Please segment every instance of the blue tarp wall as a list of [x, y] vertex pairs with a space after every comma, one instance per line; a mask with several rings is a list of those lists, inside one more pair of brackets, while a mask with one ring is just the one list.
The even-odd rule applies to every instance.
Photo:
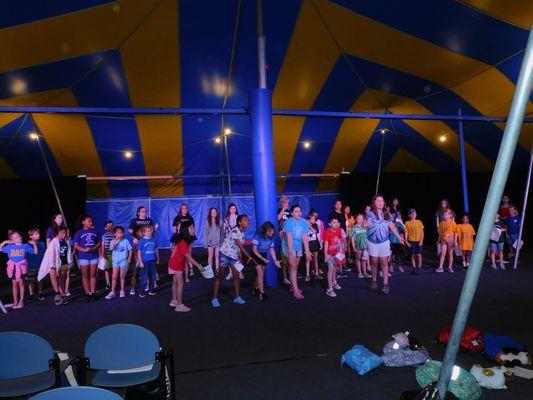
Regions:
[[[212, 207], [218, 208], [221, 216], [225, 216], [226, 209], [222, 210], [225, 203], [226, 206], [230, 203], [228, 198], [214, 197], [187, 197], [153, 198], [115, 199], [89, 200], [86, 204], [86, 212], [92, 216], [95, 226], [99, 231], [103, 232], [103, 224], [108, 220], [114, 221], [115, 226], [122, 225], [126, 230], [131, 220], [135, 217], [137, 208], [144, 205], [148, 210], [148, 214], [159, 226], [156, 236], [160, 248], [169, 248], [169, 239], [172, 234], [172, 222], [178, 211], [180, 204], [186, 203], [195, 222], [198, 239], [193, 246], [202, 246], [202, 234], [208, 211]], [[327, 194], [288, 195], [291, 205], [297, 204], [301, 206], [305, 216], [312, 207], [317, 210], [322, 220], [326, 221], [335, 200], [339, 195], [335, 193], [325, 193]], [[233, 201], [237, 206], [240, 214], [247, 214], [250, 218], [250, 226], [246, 233], [247, 239], [251, 239], [256, 230], [255, 211], [253, 195], [246, 196], [234, 196]]]

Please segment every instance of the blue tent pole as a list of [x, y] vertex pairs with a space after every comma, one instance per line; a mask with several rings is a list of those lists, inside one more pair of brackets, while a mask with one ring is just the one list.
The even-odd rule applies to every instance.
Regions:
[[[467, 174], [466, 161], [465, 148], [463, 128], [463, 120], [459, 118], [459, 133], [460, 155], [461, 162], [462, 184], [463, 193], [464, 211], [465, 213], [469, 213], [469, 203], [467, 183]], [[461, 117], [462, 115], [462, 110], [458, 108], [458, 116]]]
[[[257, 0], [258, 62], [259, 78], [259, 88], [252, 90], [250, 94], [250, 118], [252, 133], [252, 156], [253, 178], [254, 197], [256, 224], [258, 228], [266, 221], [270, 221], [276, 226], [277, 219], [276, 206], [276, 190], [273, 143], [272, 118], [272, 93], [266, 86], [265, 41], [262, 26], [262, 0]], [[277, 272], [276, 268], [271, 261], [266, 267], [265, 282], [267, 286], [278, 286]]]
[[533, 82], [533, 26], [530, 32], [507, 123], [505, 129], [488, 192], [472, 256], [471, 264], [466, 275], [454, 320], [449, 341], [444, 358], [437, 385], [440, 398], [444, 400], [450, 381], [453, 368], [466, 322], [476, 289], [494, 221], [504, 189], [520, 133]]

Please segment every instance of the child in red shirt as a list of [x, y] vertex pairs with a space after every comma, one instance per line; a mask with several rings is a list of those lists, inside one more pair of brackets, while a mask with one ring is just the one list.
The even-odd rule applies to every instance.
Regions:
[[177, 235], [177, 239], [168, 264], [168, 273], [173, 276], [172, 291], [172, 301], [170, 302], [170, 306], [175, 308], [175, 312], [189, 312], [191, 309], [183, 304], [184, 274], [187, 262], [188, 261], [202, 271], [203, 266], [196, 261], [190, 253], [190, 245], [196, 240], [195, 233], [195, 227], [193, 223], [187, 222], [183, 222], [180, 227], [180, 231]]
[[326, 293], [329, 297], [336, 297], [336, 294], [334, 290], [340, 290], [341, 288], [336, 279], [336, 268], [345, 264], [346, 263], [345, 252], [345, 240], [343, 236], [343, 232], [340, 226], [340, 222], [336, 217], [332, 216], [329, 220], [329, 227], [326, 231], [324, 237], [324, 253], [326, 262], [328, 266], [328, 271], [327, 275], [328, 283], [328, 287]]

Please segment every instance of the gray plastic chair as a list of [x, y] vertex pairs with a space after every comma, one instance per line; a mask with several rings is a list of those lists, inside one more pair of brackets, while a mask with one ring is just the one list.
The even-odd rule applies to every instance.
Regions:
[[77, 386], [79, 387], [67, 387], [50, 390], [39, 394], [30, 398], [30, 400], [123, 400], [122, 397], [115, 393], [104, 389], [93, 387]]

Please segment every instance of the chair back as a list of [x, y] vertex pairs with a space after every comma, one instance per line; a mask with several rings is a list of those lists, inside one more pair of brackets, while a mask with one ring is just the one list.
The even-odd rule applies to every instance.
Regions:
[[30, 398], [30, 400], [123, 400], [122, 397], [115, 393], [101, 388], [78, 386], [76, 387], [67, 387], [50, 390], [39, 394]]
[[116, 370], [136, 368], [156, 363], [155, 355], [160, 349], [160, 345], [156, 336], [149, 330], [141, 326], [130, 324], [113, 324], [101, 328], [92, 333], [85, 343], [84, 355], [90, 360], [90, 368], [94, 369], [109, 370], [109, 369]]
[[50, 370], [49, 361], [54, 358], [54, 353], [52, 347], [46, 340], [39, 336], [30, 333], [22, 332], [9, 331], [0, 333], [0, 380], [12, 379], [25, 377], [42, 373]]

